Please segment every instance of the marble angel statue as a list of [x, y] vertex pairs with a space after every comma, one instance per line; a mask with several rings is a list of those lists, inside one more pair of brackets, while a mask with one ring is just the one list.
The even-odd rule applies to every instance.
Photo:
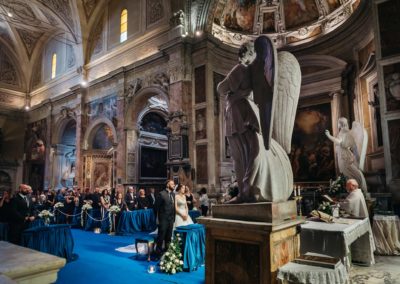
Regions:
[[332, 136], [328, 130], [325, 131], [326, 136], [336, 145], [336, 150], [339, 172], [341, 173], [349, 179], [355, 179], [364, 193], [367, 194], [367, 185], [364, 176], [362, 172], [364, 167], [368, 140], [368, 137], [366, 131], [359, 122], [353, 121], [352, 128], [350, 131], [347, 119], [341, 116], [338, 121], [338, 126], [339, 132], [337, 137]]
[[227, 76], [218, 86], [218, 92], [222, 95], [226, 95], [225, 117], [226, 123], [226, 135], [230, 146], [239, 188], [239, 193], [233, 202], [259, 202], [264, 201], [279, 202], [286, 201], [292, 192], [293, 182], [293, 174], [290, 162], [287, 155], [290, 151], [292, 134], [301, 85], [301, 73], [299, 64], [295, 57], [287, 52], [277, 52], [271, 40], [265, 36], [259, 36], [254, 43], [249, 42], [241, 47], [239, 51], [239, 62], [230, 72]]

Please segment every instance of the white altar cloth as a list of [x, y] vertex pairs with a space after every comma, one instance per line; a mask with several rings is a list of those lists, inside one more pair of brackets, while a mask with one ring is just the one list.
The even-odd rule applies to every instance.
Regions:
[[[301, 225], [301, 242], [300, 247], [301, 255], [310, 252], [323, 254], [342, 259], [342, 260], [349, 270], [352, 261], [369, 266], [374, 264], [375, 262], [373, 253], [375, 249], [370, 223], [368, 218], [362, 219], [347, 219], [339, 218], [334, 220], [337, 223], [329, 223], [309, 221]], [[350, 257], [350, 251], [351, 253], [351, 260]]]
[[372, 229], [375, 242], [376, 246], [376, 253], [382, 255], [400, 255], [400, 224], [399, 217], [396, 215], [391, 216], [381, 215], [374, 215], [373, 220], [373, 224]]
[[277, 279], [282, 283], [296, 283], [319, 284], [341, 284], [348, 283], [349, 280], [348, 275], [346, 268], [342, 263], [337, 268], [333, 269], [315, 266], [306, 265], [290, 262], [279, 268]]

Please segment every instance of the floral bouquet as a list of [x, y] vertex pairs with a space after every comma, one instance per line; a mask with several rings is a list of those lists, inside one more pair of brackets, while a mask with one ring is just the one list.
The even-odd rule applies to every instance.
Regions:
[[319, 205], [318, 210], [319, 211], [320, 211], [330, 215], [332, 215], [333, 211], [331, 203], [326, 201], [324, 201]]
[[64, 207], [64, 204], [61, 202], [56, 202], [58, 203], [54, 204], [54, 209], [58, 209], [59, 208]]
[[50, 218], [55, 216], [54, 215], [54, 214], [47, 210], [43, 210], [37, 215], [41, 218], [45, 220], [44, 221], [45, 225], [51, 224], [50, 223]]
[[166, 273], [170, 274], [174, 274], [183, 270], [183, 265], [181, 249], [180, 242], [181, 244], [181, 238], [179, 234], [176, 234], [176, 236], [170, 244], [170, 245], [167, 251], [162, 257], [160, 263], [160, 269]]
[[346, 183], [347, 179], [346, 178], [342, 173], [336, 180], [332, 181], [332, 180], [330, 181], [329, 190], [329, 195], [333, 196], [337, 196], [341, 194], [346, 193]]
[[120, 207], [119, 207], [115, 205], [111, 206], [108, 210], [111, 214], [116, 214], [120, 212], [121, 211]]
[[115, 215], [121, 211], [120, 207], [113, 205], [108, 209], [109, 213], [109, 217], [110, 227], [110, 234], [112, 234], [112, 232], [115, 232]]

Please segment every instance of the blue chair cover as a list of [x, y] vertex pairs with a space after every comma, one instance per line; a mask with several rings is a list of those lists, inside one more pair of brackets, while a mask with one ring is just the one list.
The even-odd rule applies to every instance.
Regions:
[[181, 246], [183, 257], [183, 269], [191, 271], [197, 270], [199, 267], [205, 263], [205, 229], [203, 225], [199, 224], [194, 224], [190, 225], [177, 227], [175, 231], [175, 236], [178, 232], [182, 238], [182, 248]]
[[6, 223], [0, 223], [0, 241], [8, 241], [8, 224]]
[[189, 210], [189, 215], [195, 224], [196, 222], [197, 224], [197, 220], [196, 219], [201, 216], [201, 212], [197, 210]]
[[87, 211], [88, 216], [86, 218], [85, 230], [92, 230], [95, 228], [101, 228], [101, 232], [109, 232], [110, 224], [108, 216], [109, 212], [105, 212], [104, 219], [103, 221], [95, 221], [97, 220], [101, 220], [102, 218], [100, 209], [92, 209]]
[[152, 209], [144, 209], [140, 210], [130, 211], [125, 211], [121, 213], [117, 230], [117, 235], [132, 235], [136, 232], [143, 231], [153, 231], [157, 228], [156, 221], [154, 213]]
[[61, 257], [66, 258], [68, 262], [74, 259], [73, 252], [74, 242], [69, 225], [61, 224], [59, 225], [51, 225], [47, 226], [30, 228], [25, 230], [22, 235], [22, 245], [29, 248]]

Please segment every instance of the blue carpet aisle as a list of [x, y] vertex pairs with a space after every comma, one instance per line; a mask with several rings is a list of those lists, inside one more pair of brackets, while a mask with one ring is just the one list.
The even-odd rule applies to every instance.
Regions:
[[58, 284], [76, 284], [83, 283], [87, 284], [94, 283], [116, 283], [120, 284], [127, 283], [154, 283], [193, 283], [197, 284], [204, 283], [205, 274], [205, 270], [204, 266], [193, 272], [183, 272], [173, 275], [168, 275], [163, 273], [158, 270], [153, 274], [147, 273], [148, 264], [157, 264], [154, 262], [146, 262], [144, 255], [136, 261], [135, 254], [115, 251], [116, 248], [123, 247], [133, 244], [135, 237], [146, 235], [148, 233], [138, 233], [133, 236], [110, 236], [106, 234], [94, 234], [93, 232], [74, 229], [72, 231], [75, 243], [74, 253], [79, 255], [78, 259], [67, 264], [58, 274]]

